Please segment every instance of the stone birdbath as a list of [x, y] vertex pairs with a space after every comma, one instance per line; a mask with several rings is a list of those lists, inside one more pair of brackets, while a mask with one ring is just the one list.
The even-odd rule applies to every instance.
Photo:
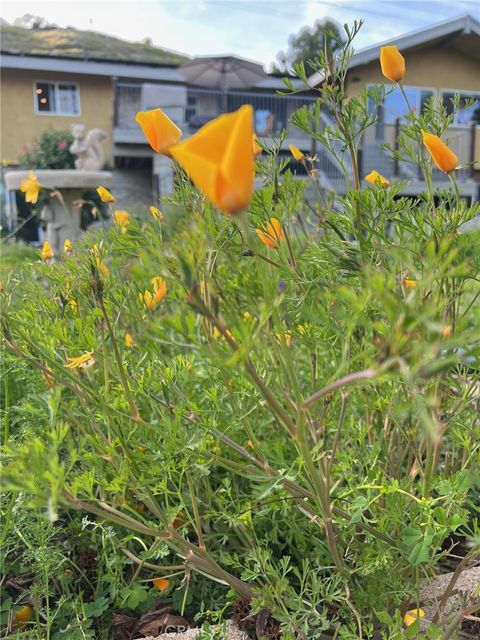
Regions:
[[[99, 129], [93, 129], [86, 133], [84, 125], [76, 124], [71, 126], [74, 139], [69, 151], [77, 156], [75, 163], [76, 169], [54, 170], [32, 170], [42, 188], [51, 190], [49, 201], [42, 208], [40, 218], [46, 225], [46, 239], [50, 244], [56, 257], [63, 252], [64, 241], [68, 239], [75, 242], [84, 232], [81, 227], [81, 212], [76, 202], [81, 199], [85, 190], [93, 190], [101, 185], [107, 188], [111, 187], [113, 177], [111, 172], [101, 171], [105, 158], [101, 142], [107, 135]], [[5, 181], [8, 191], [16, 191], [20, 189], [22, 180], [27, 179], [31, 172], [23, 170], [16, 170], [5, 173]], [[18, 217], [14, 211], [14, 218]]]

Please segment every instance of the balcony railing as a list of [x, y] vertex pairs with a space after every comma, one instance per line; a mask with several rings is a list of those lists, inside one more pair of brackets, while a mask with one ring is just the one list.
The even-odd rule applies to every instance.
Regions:
[[[343, 192], [346, 182], [344, 171], [351, 177], [351, 164], [349, 155], [340, 143], [334, 145], [337, 155], [342, 156], [341, 163], [334, 156], [317, 144], [312, 146], [312, 141], [307, 135], [290, 123], [290, 118], [296, 110], [305, 105], [313, 105], [315, 98], [310, 95], [280, 96], [272, 92], [238, 91], [222, 91], [189, 87], [184, 96], [184, 105], [161, 106], [186, 135], [192, 134], [202, 126], [222, 113], [231, 112], [246, 104], [250, 104], [254, 107], [255, 129], [258, 136], [268, 139], [279, 130], [286, 129], [287, 134], [283, 149], [286, 153], [289, 144], [293, 144], [302, 150], [316, 154], [320, 178], [324, 185]], [[374, 169], [389, 179], [406, 179], [415, 184], [418, 191], [422, 190], [423, 177], [416, 164], [392, 160], [380, 146], [384, 143], [389, 143], [394, 147], [400, 124], [382, 125], [381, 133], [374, 127], [366, 131], [362, 141], [360, 169], [363, 177]], [[146, 108], [142, 96], [142, 84], [119, 83], [116, 88], [114, 142], [118, 144], [145, 144], [144, 136], [135, 121], [135, 113]], [[461, 163], [466, 163], [466, 167], [455, 172], [458, 178], [464, 181], [473, 175], [473, 166], [480, 161], [480, 126], [451, 127], [446, 134], [452, 148], [457, 154]], [[322, 111], [320, 115], [323, 126], [331, 128], [333, 124], [330, 116]], [[440, 182], [449, 178], [441, 172], [434, 169], [434, 182]]]
[[[309, 148], [309, 139], [304, 133], [291, 125], [289, 119], [293, 112], [304, 105], [312, 104], [316, 100], [312, 97], [298, 96], [281, 96], [265, 92], [231, 91], [224, 93], [217, 90], [194, 88], [188, 88], [186, 104], [163, 106], [164, 111], [172, 118], [185, 134], [192, 134], [209, 121], [222, 114], [234, 111], [244, 104], [250, 104], [254, 107], [255, 129], [258, 136], [268, 138], [284, 127], [287, 131], [288, 145], [298, 142], [300, 146]], [[142, 85], [119, 83], [116, 88], [115, 109], [115, 143], [133, 143], [142, 142], [143, 138], [135, 121], [135, 114], [144, 108], [142, 101]]]

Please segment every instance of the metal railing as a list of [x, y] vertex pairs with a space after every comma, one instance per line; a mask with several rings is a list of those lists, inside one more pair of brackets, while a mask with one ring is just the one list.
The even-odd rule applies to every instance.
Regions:
[[[193, 133], [207, 122], [222, 114], [234, 111], [244, 104], [251, 104], [254, 109], [256, 135], [268, 137], [274, 134], [277, 130], [287, 129], [287, 136], [292, 138], [308, 140], [307, 136], [289, 123], [290, 115], [300, 107], [314, 102], [314, 97], [290, 96], [281, 96], [266, 92], [232, 91], [223, 92], [218, 90], [195, 88], [188, 88], [187, 97], [187, 103], [183, 105], [173, 105], [164, 109], [168, 114], [169, 110], [175, 115], [171, 118], [187, 133]], [[116, 87], [115, 102], [115, 124], [116, 129], [131, 130], [136, 130], [135, 116], [138, 111], [142, 110], [142, 86], [138, 84], [118, 83]]]

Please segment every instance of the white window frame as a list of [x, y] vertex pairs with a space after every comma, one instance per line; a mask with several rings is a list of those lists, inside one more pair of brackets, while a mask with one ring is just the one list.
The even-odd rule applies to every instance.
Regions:
[[[443, 93], [466, 95], [470, 97], [476, 97], [477, 95], [480, 100], [480, 91], [476, 90], [452, 89], [444, 88], [438, 89], [439, 93], [438, 97], [440, 104], [443, 104]], [[459, 128], [469, 128], [472, 123], [464, 124], [459, 124], [456, 120], [458, 113], [455, 113], [453, 123], [449, 126]]]
[[[81, 117], [81, 100], [79, 83], [76, 81], [71, 81], [67, 80], [57, 81], [41, 79], [35, 79], [33, 82], [33, 94], [34, 110], [36, 115], [45, 116]], [[77, 95], [78, 113], [66, 113], [58, 111], [41, 111], [38, 109], [36, 88], [38, 83], [42, 83], [54, 85], [56, 105], [58, 102], [58, 85], [71, 85], [75, 86]]]

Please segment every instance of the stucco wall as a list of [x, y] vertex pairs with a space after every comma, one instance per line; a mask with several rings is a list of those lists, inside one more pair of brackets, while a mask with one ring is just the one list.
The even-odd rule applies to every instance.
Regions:
[[[405, 85], [421, 86], [426, 88], [480, 91], [480, 71], [478, 62], [451, 49], [428, 48], [418, 51], [405, 53], [406, 67], [406, 73], [403, 81]], [[381, 74], [379, 61], [375, 60], [371, 63], [354, 68], [349, 73], [347, 79], [347, 92], [352, 97], [358, 94], [365, 84], [372, 84], [389, 83]]]
[[[112, 79], [108, 77], [22, 70], [3, 69], [1, 76], [1, 99], [0, 103], [1, 121], [1, 159], [6, 160], [11, 164], [15, 164], [22, 153], [24, 145], [30, 145], [45, 129], [52, 128], [58, 130], [70, 129], [72, 123], [81, 122], [89, 128], [98, 127], [104, 130], [108, 136], [104, 143], [104, 147], [108, 163], [112, 162], [111, 152], [112, 144], [113, 109]], [[37, 80], [46, 80], [78, 83], [80, 95], [80, 116], [72, 116], [35, 114], [33, 82]]]

